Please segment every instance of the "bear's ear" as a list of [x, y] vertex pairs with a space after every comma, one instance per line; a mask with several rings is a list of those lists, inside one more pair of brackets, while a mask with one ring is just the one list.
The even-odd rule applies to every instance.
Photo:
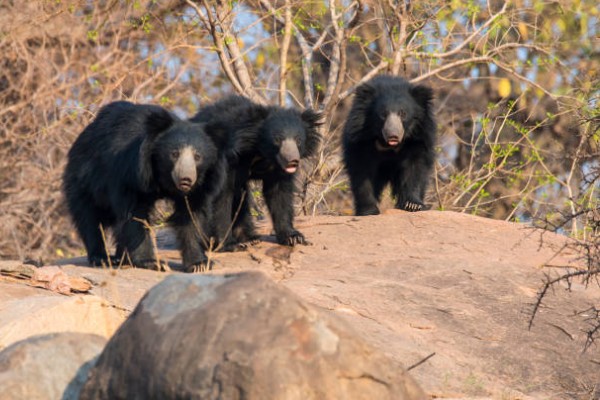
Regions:
[[324, 114], [316, 112], [312, 109], [306, 109], [301, 115], [302, 120], [308, 124], [312, 127], [316, 127], [322, 125], [323, 123], [322, 119], [323, 115]]
[[376, 89], [368, 83], [364, 83], [356, 88], [355, 93], [355, 102], [358, 98], [359, 99], [364, 103], [365, 103], [375, 95]]
[[256, 149], [259, 141], [259, 134], [256, 123], [250, 121], [237, 127], [234, 134], [230, 134], [229, 130], [230, 128], [226, 125], [222, 126], [222, 131], [227, 140], [224, 154], [230, 164], [235, 165], [243, 155], [250, 153]]
[[175, 116], [165, 109], [159, 106], [147, 106], [143, 122], [145, 127], [145, 137], [141, 145], [139, 153], [138, 172], [139, 183], [142, 189], [146, 191], [151, 190], [152, 182], [154, 178], [152, 163], [152, 154], [154, 150], [155, 140], [160, 133], [170, 128], [176, 120]]
[[354, 98], [351, 109], [346, 120], [344, 127], [343, 136], [348, 142], [353, 143], [361, 139], [367, 115], [371, 113], [371, 109], [373, 101], [377, 93], [377, 89], [368, 82], [356, 88]]
[[318, 127], [324, 124], [323, 118], [323, 114], [315, 111], [311, 109], [306, 109], [301, 115], [302, 120], [307, 124], [306, 134], [306, 138], [303, 152], [302, 157], [307, 157], [315, 154], [317, 150], [321, 140], [321, 136], [318, 131]]
[[159, 133], [163, 132], [169, 128], [175, 122], [176, 118], [172, 113], [161, 107], [157, 106], [152, 106], [145, 120], [146, 130], [147, 135], [152, 138], [157, 136]]
[[412, 97], [416, 100], [419, 105], [426, 109], [430, 107], [433, 97], [433, 93], [432, 89], [426, 86], [421, 85], [417, 85], [410, 88], [410, 93]]

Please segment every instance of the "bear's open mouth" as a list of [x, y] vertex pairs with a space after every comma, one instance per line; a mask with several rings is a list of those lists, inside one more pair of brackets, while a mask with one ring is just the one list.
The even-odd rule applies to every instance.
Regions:
[[299, 165], [299, 161], [297, 160], [293, 160], [289, 162], [288, 162], [285, 168], [284, 167], [285, 172], [290, 174], [295, 173]]
[[391, 146], [397, 146], [400, 142], [399, 143], [399, 138], [396, 136], [390, 136], [392, 137], [388, 137], [387, 142], [388, 145]]
[[192, 180], [189, 178], [184, 178], [180, 179], [177, 185], [177, 188], [181, 191], [185, 193], [190, 191], [192, 187]]

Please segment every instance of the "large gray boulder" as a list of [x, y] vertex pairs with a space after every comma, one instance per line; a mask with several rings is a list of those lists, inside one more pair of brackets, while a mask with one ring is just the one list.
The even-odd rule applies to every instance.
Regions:
[[256, 400], [283, 399], [289, 400], [332, 399], [421, 399], [426, 396], [402, 367], [368, 344], [340, 319], [305, 303], [296, 295], [256, 271], [222, 276], [180, 275], [169, 276], [146, 295], [130, 317], [111, 339], [92, 370], [81, 394], [81, 399], [239, 399]]
[[32, 337], [13, 344], [0, 352], [0, 400], [6, 400], [25, 399], [30, 400], [46, 400], [53, 399], [74, 400], [78, 398], [81, 387], [87, 378], [88, 371], [106, 343], [106, 338], [93, 334], [69, 332], [42, 335]]

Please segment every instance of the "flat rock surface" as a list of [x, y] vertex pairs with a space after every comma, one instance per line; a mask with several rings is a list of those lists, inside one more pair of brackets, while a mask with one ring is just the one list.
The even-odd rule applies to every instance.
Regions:
[[[313, 244], [292, 249], [274, 244], [272, 236], [265, 236], [265, 241], [245, 252], [216, 254], [213, 274], [253, 269], [261, 270], [311, 303], [344, 317], [367, 341], [407, 367], [435, 354], [410, 372], [429, 395], [438, 397], [549, 398], [590, 398], [590, 394], [600, 382], [600, 352], [594, 345], [582, 354], [589, 322], [585, 313], [575, 314], [597, 303], [600, 293], [596, 285], [586, 289], [575, 280], [570, 293], [563, 285], [550, 293], [532, 328], [528, 330], [530, 312], [546, 273], [554, 274], [566, 271], [564, 266], [577, 266], [579, 254], [569, 246], [569, 240], [561, 236], [533, 229], [524, 225], [486, 219], [458, 213], [431, 211], [415, 213], [392, 211], [384, 215], [369, 217], [327, 217], [297, 218], [296, 226]], [[91, 292], [124, 312], [131, 311], [148, 288], [162, 279], [166, 274], [146, 270], [128, 269], [113, 271], [66, 265], [62, 268], [69, 274], [85, 277], [95, 284]], [[172, 237], [167, 231], [159, 235], [162, 257], [174, 260], [171, 267], [178, 268]], [[261, 232], [268, 235], [270, 227], [263, 224]]]
[[11, 344], [34, 335], [62, 332], [75, 332], [95, 334], [109, 338], [126, 318], [128, 313], [99, 296], [79, 294], [67, 296], [43, 289], [28, 286], [17, 281], [10, 281], [0, 280], [0, 351]]

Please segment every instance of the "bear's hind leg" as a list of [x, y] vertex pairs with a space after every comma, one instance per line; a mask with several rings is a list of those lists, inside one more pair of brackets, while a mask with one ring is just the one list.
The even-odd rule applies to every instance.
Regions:
[[232, 251], [235, 249], [236, 241], [232, 233], [232, 226], [233, 222], [232, 217], [233, 188], [228, 186], [217, 196], [213, 203], [213, 211], [210, 220], [210, 231], [215, 241], [216, 250], [221, 251]]
[[[105, 241], [108, 235], [108, 229], [112, 222], [110, 219], [105, 217], [103, 211], [91, 205], [84, 199], [68, 203], [72, 215], [73, 221], [86, 249], [89, 266], [109, 266], [108, 260], [110, 256], [107, 252], [108, 245]], [[99, 228], [102, 224], [102, 230]], [[101, 232], [104, 231], [104, 236]]]
[[248, 185], [246, 185], [245, 189], [236, 194], [232, 206], [232, 218], [235, 220], [232, 228], [232, 235], [235, 239], [238, 248], [244, 249], [260, 241], [260, 235], [256, 234], [256, 229], [253, 220], [250, 208], [252, 194], [249, 190]]
[[147, 209], [142, 211], [134, 213], [132, 218], [123, 223], [122, 227], [117, 231], [117, 254], [123, 256], [125, 261], [130, 261], [134, 266], [149, 269], [158, 269], [155, 251], [148, 228], [147, 224], [149, 224], [148, 219], [149, 213]]
[[351, 187], [354, 198], [355, 213], [358, 216], [377, 215], [381, 213], [378, 207], [378, 200], [372, 179], [362, 172], [358, 174], [350, 174]]

